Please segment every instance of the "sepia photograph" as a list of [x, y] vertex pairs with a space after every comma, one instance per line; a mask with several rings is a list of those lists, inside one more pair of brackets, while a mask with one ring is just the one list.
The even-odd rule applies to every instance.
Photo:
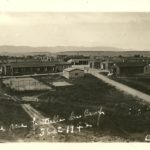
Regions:
[[9, 12], [1, 11], [0, 14], [0, 143], [23, 143], [42, 142], [54, 143], [58, 142], [63, 143], [94, 143], [98, 142], [107, 143], [130, 143], [135, 142], [146, 143], [150, 143], [150, 41], [150, 12], [39, 12]]

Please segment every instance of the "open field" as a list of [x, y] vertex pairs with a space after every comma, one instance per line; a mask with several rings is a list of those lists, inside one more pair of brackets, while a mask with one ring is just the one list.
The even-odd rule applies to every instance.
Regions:
[[123, 77], [119, 78], [113, 78], [114, 80], [129, 86], [134, 88], [138, 90], [147, 94], [150, 94], [150, 78], [140, 77]]
[[[140, 100], [117, 90], [113, 87], [90, 75], [86, 75], [84, 78], [80, 78], [72, 80], [68, 80], [61, 77], [54, 76], [49, 77], [35, 78], [37, 79], [46, 84], [47, 84], [51, 81], [56, 81], [57, 79], [61, 79], [73, 84], [73, 86], [59, 87], [56, 88], [56, 91], [46, 93], [39, 97], [40, 103], [32, 105], [37, 109], [42, 112], [48, 117], [52, 118], [57, 115], [61, 118], [68, 118], [72, 112], [76, 115], [83, 115], [84, 111], [87, 109], [92, 112], [97, 111], [101, 105], [106, 115], [100, 117], [100, 124], [101, 125], [97, 126], [97, 116], [90, 117], [77, 120], [72, 123], [76, 125], [79, 122], [87, 122], [94, 126], [89, 130], [85, 128], [83, 133], [84, 137], [81, 141], [90, 141], [90, 136], [96, 136], [97, 140], [102, 136], [116, 136], [125, 140], [134, 141], [144, 141], [145, 136], [150, 133], [150, 108], [149, 104], [140, 103]], [[69, 122], [67, 121], [61, 124], [65, 125]], [[73, 137], [69, 139], [70, 135], [68, 141], [73, 141]]]
[[52, 88], [48, 86], [47, 86], [33, 78], [29, 77], [27, 78], [16, 78], [4, 79], [3, 82], [6, 87], [10, 87], [12, 90], [19, 91], [26, 91], [33, 90], [31, 91], [35, 90], [33, 91], [38, 90], [49, 90]]

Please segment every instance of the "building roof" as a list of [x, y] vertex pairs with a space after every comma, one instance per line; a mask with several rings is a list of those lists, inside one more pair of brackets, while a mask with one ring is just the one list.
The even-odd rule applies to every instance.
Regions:
[[118, 62], [120, 63], [115, 63], [116, 66], [121, 67], [143, 67], [147, 65], [147, 63], [143, 62]]
[[71, 58], [73, 59], [69, 59], [68, 62], [74, 62], [85, 61], [89, 61], [91, 59], [87, 58]]
[[44, 62], [37, 61], [33, 62], [15, 62], [8, 64], [12, 67], [15, 68], [30, 67], [47, 67], [51, 66], [62, 65], [68, 64], [70, 63], [62, 62], [57, 62], [53, 61], [49, 62]]
[[15, 58], [13, 59], [7, 59], [6, 62], [9, 63], [16, 63], [19, 62], [17, 63], [22, 62], [34, 62], [39, 60], [27, 58]]
[[71, 63], [63, 61], [58, 61], [54, 63], [57, 65], [71, 65]]
[[71, 72], [75, 70], [85, 71], [79, 68], [75, 68], [71, 67], [72, 68], [68, 68], [64, 69], [64, 71]]
[[13, 63], [9, 64], [11, 65], [11, 67], [15, 68], [28, 67], [37, 67], [50, 66], [55, 66], [55, 64], [54, 63], [40, 62], [20, 62], [22, 63], [18, 62], [20, 63]]

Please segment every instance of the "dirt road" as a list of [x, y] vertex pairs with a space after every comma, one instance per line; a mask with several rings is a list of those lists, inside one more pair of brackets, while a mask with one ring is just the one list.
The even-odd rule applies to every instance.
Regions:
[[100, 70], [94, 69], [89, 69], [88, 72], [89, 73], [94, 76], [98, 78], [106, 83], [107, 83], [113, 86], [117, 89], [125, 92], [135, 97], [137, 97], [145, 101], [150, 103], [150, 95], [149, 95], [137, 90], [123, 84], [115, 81], [111, 79], [110, 79], [107, 77], [101, 74], [99, 74]]

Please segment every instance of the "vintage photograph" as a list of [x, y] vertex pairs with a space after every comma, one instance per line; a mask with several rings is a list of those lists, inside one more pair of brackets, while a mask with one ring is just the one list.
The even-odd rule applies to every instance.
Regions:
[[1, 12], [0, 15], [0, 143], [13, 142], [46, 142], [85, 143], [102, 142], [106, 143], [111, 142], [121, 142], [125, 143], [130, 142], [150, 142], [150, 12], [141, 12]]

